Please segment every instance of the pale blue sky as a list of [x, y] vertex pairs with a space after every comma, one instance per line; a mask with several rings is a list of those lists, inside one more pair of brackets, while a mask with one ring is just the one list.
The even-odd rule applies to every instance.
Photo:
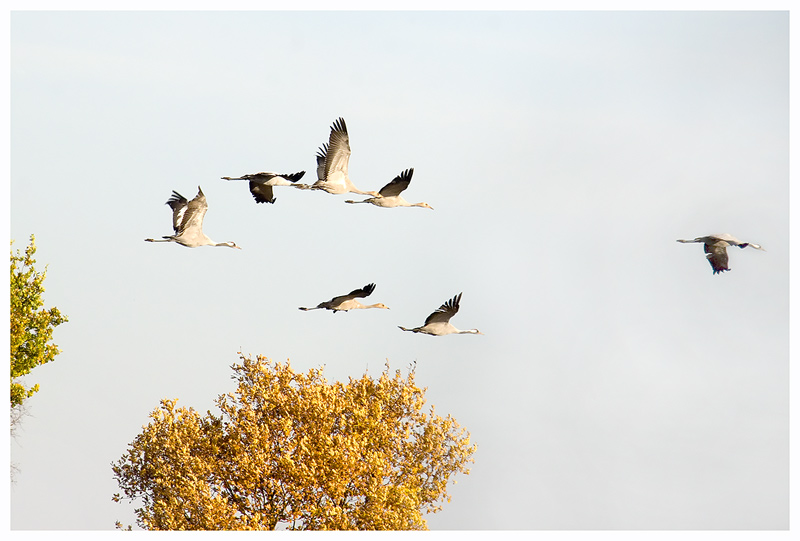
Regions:
[[[780, 529], [788, 527], [789, 163], [789, 12], [402, 12], [16, 12], [11, 17], [11, 236], [21, 248], [31, 233], [37, 236], [38, 262], [48, 265], [46, 300], [71, 318], [54, 336], [64, 353], [29, 378], [41, 386], [10, 452], [20, 471], [10, 492], [13, 529], [112, 529], [115, 521], [134, 523], [133, 506], [110, 502], [117, 488], [110, 471], [163, 397], [204, 411], [233, 386], [230, 368], [239, 351], [290, 361], [297, 371], [323, 365], [330, 381], [416, 363], [416, 377], [439, 414], [452, 414], [478, 445], [471, 476], [460, 476], [442, 513], [426, 517], [432, 529]], [[347, 120], [352, 150], [350, 177], [361, 189], [378, 189], [407, 167], [416, 169], [405, 199], [431, 203], [435, 211], [346, 205], [345, 197], [276, 187], [275, 205], [255, 205], [245, 185], [219, 179], [264, 170], [299, 171], [313, 182], [316, 152], [339, 115]], [[167, 198], [174, 189], [191, 199], [200, 184], [209, 201], [204, 232], [217, 241], [234, 240], [243, 250], [143, 243], [171, 231]], [[455, 326], [481, 329], [485, 336], [431, 337], [400, 332], [396, 325], [417, 326], [442, 302], [464, 291]], [[699, 245], [679, 245], [674, 239], [728, 232], [768, 251], [730, 249], [730, 272], [714, 277]], [[370, 282], [378, 284], [370, 300], [392, 308], [340, 314], [297, 311]]]

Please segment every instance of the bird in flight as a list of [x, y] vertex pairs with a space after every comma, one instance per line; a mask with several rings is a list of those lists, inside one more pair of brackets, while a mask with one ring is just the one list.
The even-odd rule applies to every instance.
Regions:
[[175, 242], [184, 246], [192, 248], [200, 246], [225, 246], [238, 249], [242, 249], [232, 241], [217, 243], [204, 234], [202, 230], [203, 220], [208, 208], [207, 199], [198, 185], [198, 194], [190, 201], [175, 191], [166, 203], [173, 210], [173, 223], [174, 235], [164, 236], [160, 239], [146, 238], [146, 242]]
[[299, 307], [299, 309], [305, 311], [317, 309], [324, 309], [331, 310], [335, 313], [341, 311], [348, 311], [354, 309], [363, 309], [374, 308], [389, 309], [386, 305], [379, 303], [368, 305], [362, 305], [356, 298], [363, 298], [368, 296], [373, 292], [376, 286], [373, 282], [363, 287], [352, 291], [348, 294], [335, 297], [328, 301], [322, 302], [315, 307], [308, 308], [306, 307]]
[[759, 250], [766, 251], [759, 245], [754, 243], [742, 242], [731, 235], [727, 234], [710, 235], [696, 238], [692, 240], [678, 239], [677, 242], [686, 243], [703, 243], [706, 256], [713, 270], [713, 274], [717, 274], [725, 271], [729, 271], [727, 250], [728, 246], [737, 246], [742, 249], [748, 246]]
[[350, 200], [346, 200], [346, 203], [356, 204], [357, 203], [370, 203], [377, 206], [386, 208], [403, 207], [419, 207], [433, 209], [428, 203], [423, 202], [411, 204], [402, 197], [401, 193], [409, 186], [414, 169], [410, 168], [401, 173], [379, 191], [380, 197], [373, 197], [359, 201]]
[[308, 189], [322, 190], [332, 194], [343, 194], [349, 192], [380, 197], [380, 193], [373, 191], [363, 191], [355, 187], [348, 177], [348, 168], [351, 152], [349, 142], [349, 137], [344, 119], [339, 117], [332, 125], [328, 143], [324, 144], [319, 150], [317, 156], [317, 172], [318, 180]]
[[448, 321], [458, 312], [462, 293], [460, 293], [446, 302], [426, 318], [424, 325], [413, 328], [406, 328], [399, 325], [400, 330], [437, 336], [441, 336], [451, 334], [484, 334], [476, 329], [460, 330], [455, 327]]
[[300, 172], [289, 174], [281, 174], [273, 172], [262, 172], [244, 175], [240, 177], [220, 177], [225, 180], [249, 180], [249, 189], [256, 203], [267, 203], [274, 204], [276, 199], [273, 195], [273, 186], [290, 186], [298, 188], [309, 188], [304, 184], [296, 184], [304, 176], [305, 170]]

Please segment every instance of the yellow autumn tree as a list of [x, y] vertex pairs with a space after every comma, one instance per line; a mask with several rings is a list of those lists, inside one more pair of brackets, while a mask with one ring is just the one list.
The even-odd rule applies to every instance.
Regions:
[[391, 377], [388, 365], [377, 380], [365, 375], [345, 383], [328, 383], [319, 368], [305, 374], [294, 372], [289, 363], [275, 363], [259, 355], [254, 359], [240, 354], [241, 363], [232, 366], [238, 385], [236, 392], [217, 397], [218, 415], [177, 407], [177, 400], [163, 400], [143, 430], [129, 446], [127, 453], [111, 467], [125, 498], [143, 503], [136, 511], [138, 527], [150, 530], [216, 530], [285, 529], [312, 530], [353, 529], [426, 529], [425, 513], [440, 511], [442, 503], [449, 500], [446, 484], [455, 473], [470, 473], [466, 466], [477, 446], [469, 444], [469, 434], [452, 418], [423, 412], [425, 390], [415, 386], [413, 368], [405, 379], [398, 370]]

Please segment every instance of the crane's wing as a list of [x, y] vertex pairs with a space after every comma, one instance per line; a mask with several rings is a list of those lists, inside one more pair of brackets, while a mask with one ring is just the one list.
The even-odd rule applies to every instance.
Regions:
[[722, 234], [717, 234], [709, 235], [709, 237], [717, 240], [722, 241], [729, 245], [739, 245], [743, 243], [735, 237], [727, 233]]
[[737, 246], [742, 249], [748, 246], [752, 247], [759, 250], [764, 250], [760, 245], [755, 243], [749, 242], [744, 242], [729, 234], [725, 233], [725, 234], [712, 235], [711, 237], [719, 240], [724, 241], [729, 245], [733, 246]]
[[454, 315], [458, 312], [462, 293], [460, 293], [446, 302], [426, 318], [424, 325], [427, 325], [433, 323], [447, 323], [451, 318]]
[[383, 187], [379, 192], [381, 196], [388, 197], [397, 196], [409, 186], [414, 169], [411, 168], [404, 171]]
[[206, 199], [200, 187], [198, 185], [198, 195], [192, 200], [187, 202], [186, 198], [175, 191], [167, 203], [173, 210], [173, 227], [177, 236], [181, 235], [190, 229], [194, 229], [198, 232], [202, 232], [202, 222], [208, 207]]
[[349, 137], [344, 119], [340, 117], [332, 124], [326, 156], [324, 176], [325, 182], [344, 184], [344, 180], [347, 176], [349, 160], [351, 152], [349, 142]]
[[317, 166], [317, 177], [319, 181], [325, 181], [325, 165], [327, 157], [328, 147], [328, 143], [324, 143], [322, 147], [319, 148], [316, 156]]
[[374, 291], [375, 287], [376, 287], [374, 283], [370, 283], [359, 289], [353, 290], [346, 296], [351, 298], [362, 297], [366, 297], [370, 295]]
[[275, 199], [273, 196], [273, 190], [272, 186], [264, 183], [251, 180], [249, 183], [249, 189], [254, 198], [257, 203], [274, 203]]
[[176, 191], [173, 190], [172, 195], [165, 204], [169, 205], [173, 212], [173, 228], [176, 235], [180, 232], [188, 205], [188, 200]]
[[188, 202], [181, 224], [181, 228], [179, 234], [189, 230], [193, 230], [198, 233], [202, 233], [202, 228], [203, 220], [208, 208], [207, 201], [199, 185], [198, 187], [198, 193], [194, 199]]
[[721, 240], [713, 244], [704, 244], [704, 250], [707, 254], [706, 257], [711, 265], [714, 273], [715, 274], [725, 271], [729, 271], [727, 249], [728, 244], [725, 240]]
[[352, 291], [346, 295], [337, 296], [332, 299], [327, 303], [333, 306], [337, 306], [346, 301], [351, 300], [358, 297], [367, 297], [373, 292], [375, 288], [375, 284], [371, 283], [361, 288]]

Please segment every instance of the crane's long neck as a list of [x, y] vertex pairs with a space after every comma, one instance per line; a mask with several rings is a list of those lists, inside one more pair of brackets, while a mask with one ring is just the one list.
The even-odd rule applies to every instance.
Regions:
[[226, 247], [239, 249], [241, 248], [232, 241], [217, 243], [208, 239], [209, 243], [209, 245], [216, 246], [224, 246]]

